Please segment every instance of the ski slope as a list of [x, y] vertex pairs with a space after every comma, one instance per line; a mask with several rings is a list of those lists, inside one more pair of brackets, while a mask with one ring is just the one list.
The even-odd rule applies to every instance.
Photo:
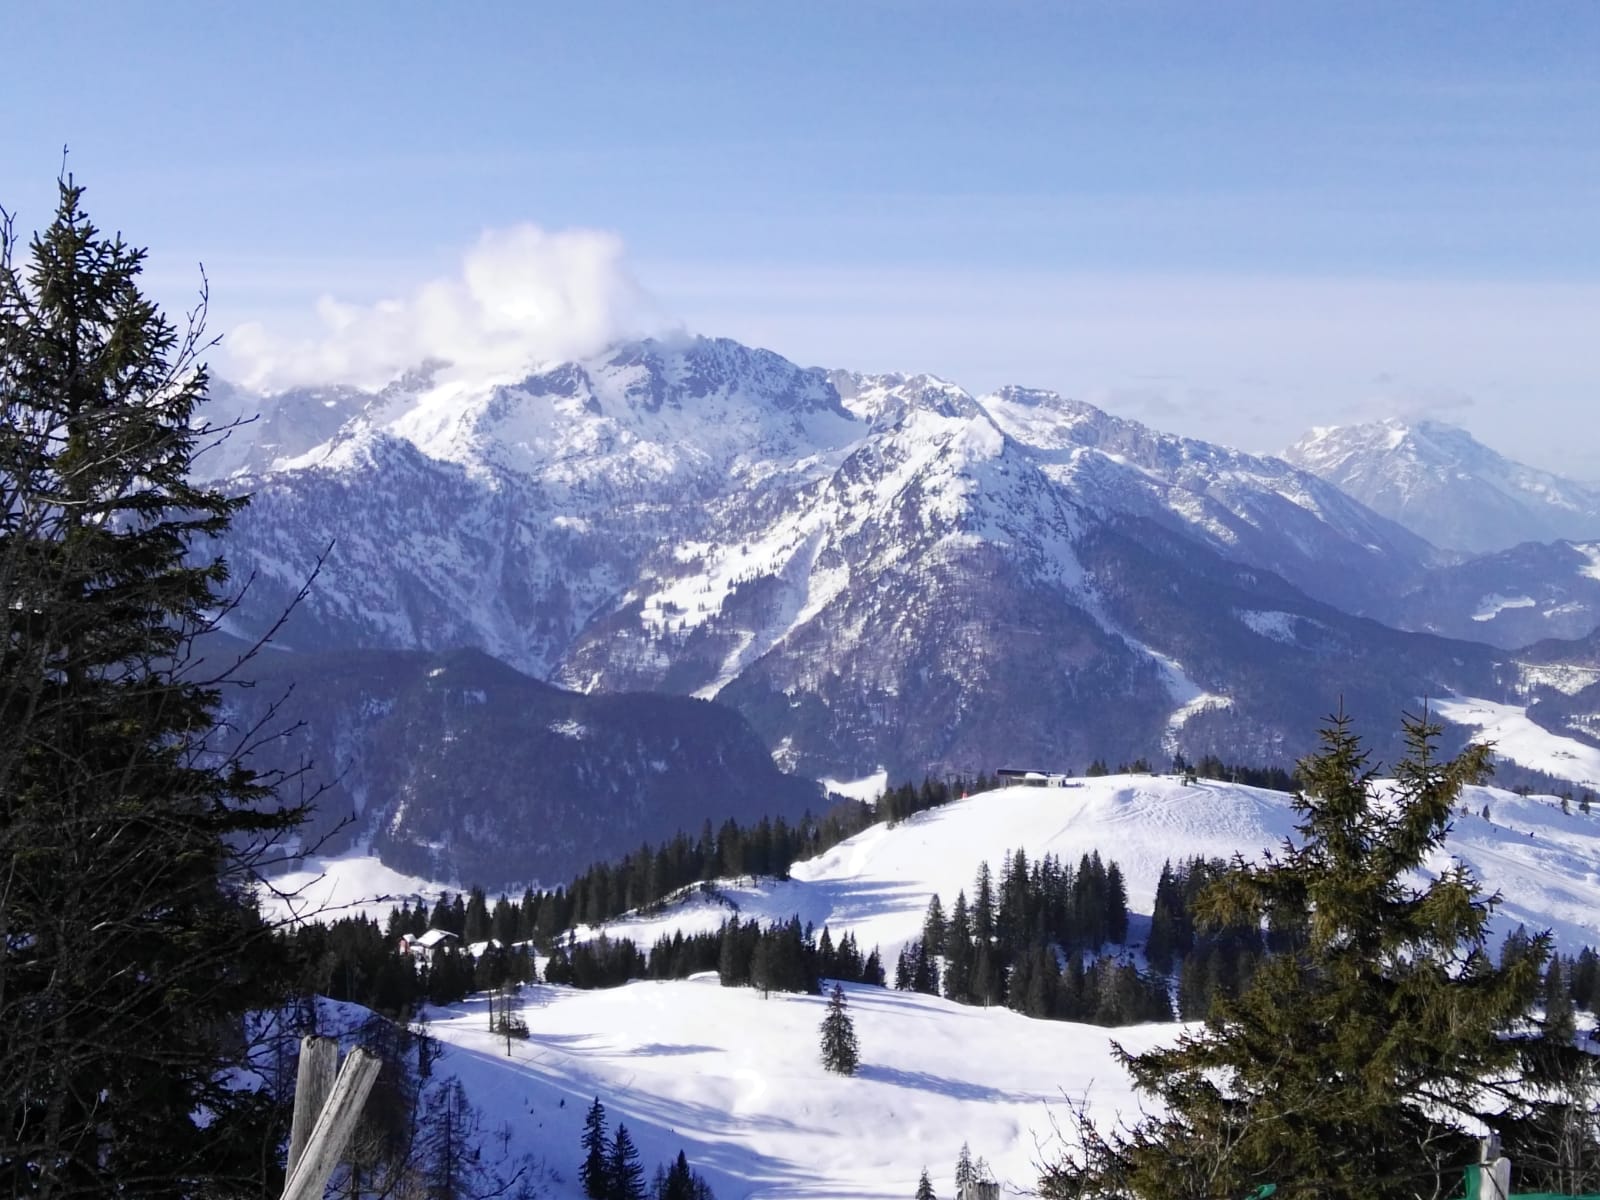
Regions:
[[[876, 1200], [910, 1196], [925, 1165], [938, 1195], [952, 1195], [954, 1159], [963, 1141], [989, 1162], [1006, 1193], [1030, 1189], [1056, 1152], [1054, 1123], [1081, 1100], [1103, 1126], [1137, 1114], [1139, 1104], [1113, 1054], [1113, 1042], [1135, 1052], [1176, 1038], [1183, 1026], [1167, 1024], [1114, 1029], [1028, 1019], [1005, 1010], [964, 1007], [937, 998], [865, 987], [847, 988], [864, 1064], [854, 1079], [826, 1074], [817, 1055], [825, 999], [721, 988], [713, 976], [588, 992], [541, 984], [526, 988], [520, 1003], [531, 1037], [510, 1047], [488, 1032], [487, 1001], [479, 997], [429, 1012], [430, 1028], [450, 1049], [438, 1070], [459, 1076], [484, 1117], [484, 1135], [518, 1153], [540, 1154], [559, 1177], [544, 1180], [545, 1194], [559, 1200], [582, 1195], [576, 1178], [583, 1113], [595, 1095], [631, 1130], [649, 1172], [682, 1149], [723, 1200], [842, 1197]], [[969, 888], [980, 859], [997, 867], [1007, 849], [1071, 860], [1094, 849], [1123, 865], [1134, 913], [1148, 913], [1162, 863], [1194, 855], [1253, 855], [1293, 834], [1295, 816], [1286, 795], [1235, 785], [1127, 775], [1090, 780], [1072, 788], [1006, 788], [864, 832], [794, 869], [792, 880], [726, 880], [653, 916], [624, 919], [605, 928], [647, 944], [664, 931], [713, 929], [730, 914], [784, 920], [791, 914], [880, 948], [891, 965], [900, 945], [918, 935], [928, 896]], [[1600, 941], [1600, 814], [1563, 813], [1554, 799], [1468, 788], [1439, 869], [1457, 856], [1505, 896], [1497, 926], [1551, 927], [1564, 952]]]
[[593, 1097], [602, 1099], [613, 1131], [620, 1118], [638, 1144], [647, 1174], [682, 1149], [722, 1200], [810, 1197], [903, 1198], [912, 1195], [925, 1165], [940, 1196], [954, 1195], [954, 1163], [963, 1140], [988, 1161], [1006, 1192], [1033, 1187], [1053, 1145], [1052, 1112], [1064, 1117], [1068, 1098], [1091, 1097], [1097, 1115], [1137, 1111], [1132, 1094], [1111, 1053], [1112, 1038], [1134, 1051], [1173, 1037], [1178, 1027], [1161, 1024], [1114, 1030], [1024, 1018], [1006, 1010], [969, 1008], [931, 997], [866, 987], [846, 988], [863, 1060], [858, 1076], [846, 1078], [826, 1073], [817, 1055], [825, 998], [777, 994], [765, 999], [752, 988], [721, 988], [713, 975], [680, 982], [642, 982], [594, 993], [539, 984], [525, 990], [523, 1011], [531, 1037], [512, 1046], [488, 1033], [486, 1000], [430, 1010], [430, 1031], [450, 1048], [436, 1070], [461, 1077], [494, 1142], [508, 1128], [512, 1152], [541, 1154], [564, 1177], [547, 1194], [577, 1198], [582, 1118]]
[[[918, 937], [930, 897], [937, 893], [947, 909], [962, 888], [970, 899], [977, 865], [986, 860], [998, 876], [1007, 853], [1022, 848], [1031, 861], [1049, 852], [1075, 868], [1080, 857], [1094, 851], [1119, 864], [1126, 878], [1134, 939], [1145, 926], [1163, 864], [1195, 856], [1254, 859], [1294, 836], [1296, 817], [1286, 794], [1232, 784], [1146, 776], [1109, 776], [1053, 788], [1015, 787], [989, 792], [917, 815], [895, 827], [876, 825], [812, 860], [796, 864], [790, 880], [725, 880], [653, 915], [628, 917], [605, 926], [607, 934], [632, 938], [646, 948], [664, 933], [712, 931], [731, 915], [768, 921], [798, 917], [820, 929], [827, 924], [835, 939], [852, 932], [864, 953], [877, 945], [890, 971], [901, 946]], [[1446, 850], [1431, 867], [1438, 870], [1455, 857], [1472, 867], [1486, 891], [1503, 893], [1493, 929], [1497, 939], [1520, 924], [1552, 930], [1558, 948], [1569, 954], [1600, 940], [1600, 814], [1563, 813], [1553, 797], [1521, 797], [1500, 788], [1466, 788]]]

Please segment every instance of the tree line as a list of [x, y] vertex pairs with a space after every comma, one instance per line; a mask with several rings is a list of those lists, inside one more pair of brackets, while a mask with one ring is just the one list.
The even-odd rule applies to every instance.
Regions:
[[[886, 980], [877, 947], [864, 954], [850, 932], [835, 942], [828, 926], [818, 932], [794, 918], [765, 925], [733, 916], [712, 932], [663, 934], [647, 951], [630, 939], [605, 935], [582, 941], [571, 935], [553, 945], [544, 965], [543, 982], [589, 989], [616, 987], [637, 979], [681, 979], [715, 970], [723, 986], [750, 986], [766, 992], [820, 993], [823, 978], [884, 987]], [[406, 1020], [421, 1004], [448, 1005], [471, 995], [541, 980], [530, 945], [493, 946], [476, 958], [462, 948], [445, 945], [424, 960], [405, 951], [370, 918], [350, 917], [328, 924], [311, 923], [292, 927], [281, 934], [295, 971], [297, 993], [351, 1002], [398, 1020]]]
[[925, 778], [919, 786], [908, 782], [886, 791], [876, 806], [850, 799], [839, 803], [819, 819], [807, 815], [794, 827], [781, 817], [743, 826], [731, 817], [715, 827], [707, 820], [697, 838], [683, 832], [657, 847], [646, 843], [615, 861], [595, 863], [567, 885], [549, 889], [526, 888], [519, 899], [502, 893], [492, 904], [482, 887], [453, 895], [445, 893], [431, 906], [404, 904], [389, 915], [388, 934], [420, 934], [431, 928], [445, 929], [470, 944], [493, 938], [505, 944], [530, 942], [547, 952], [575, 925], [597, 926], [633, 911], [650, 911], [694, 885], [743, 876], [787, 878], [793, 864], [816, 856], [877, 823], [898, 821], [997, 785], [998, 781], [981, 774], [974, 780]]

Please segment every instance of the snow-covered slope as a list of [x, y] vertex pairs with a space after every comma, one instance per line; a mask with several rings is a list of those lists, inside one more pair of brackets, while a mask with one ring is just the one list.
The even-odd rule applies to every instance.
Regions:
[[721, 1200], [840, 1197], [897, 1200], [913, 1194], [925, 1166], [938, 1195], [952, 1196], [955, 1160], [963, 1141], [987, 1161], [1008, 1192], [1031, 1189], [1052, 1146], [1051, 1115], [1086, 1094], [1104, 1119], [1135, 1111], [1133, 1097], [1112, 1055], [1112, 1040], [1135, 1052], [1172, 1038], [1177, 1026], [1151, 1025], [1117, 1030], [1032, 1020], [1004, 1010], [961, 1007], [938, 998], [862, 987], [845, 989], [863, 1058], [859, 1073], [849, 1079], [824, 1072], [817, 1051], [824, 998], [721, 988], [713, 976], [681, 982], [641, 982], [602, 992], [536, 985], [521, 994], [530, 1037], [510, 1047], [487, 1032], [486, 1000], [429, 1010], [429, 1030], [450, 1048], [433, 1070], [461, 1078], [491, 1135], [508, 1124], [509, 1153], [541, 1156], [565, 1177], [546, 1194], [575, 1200], [583, 1194], [577, 1177], [583, 1116], [593, 1097], [603, 1100], [610, 1127], [625, 1122], [648, 1170], [683, 1151]]
[[[723, 881], [715, 896], [694, 893], [676, 908], [611, 924], [607, 931], [649, 945], [663, 933], [711, 930], [732, 914], [780, 921], [794, 914], [837, 937], [851, 931], [864, 951], [876, 945], [891, 965], [902, 945], [919, 936], [929, 899], [938, 893], [947, 907], [959, 889], [971, 892], [978, 863], [986, 860], [998, 872], [1006, 854], [1022, 848], [1031, 859], [1049, 853], [1075, 866], [1080, 856], [1096, 851], [1124, 869], [1131, 914], [1149, 916], [1162, 864], [1192, 857], [1255, 858], [1294, 836], [1296, 818], [1288, 795], [1234, 784], [1145, 776], [1113, 776], [1076, 781], [1068, 787], [1001, 789], [917, 815], [893, 827], [876, 825], [813, 860], [796, 865], [790, 880]], [[1468, 787], [1440, 865], [1457, 858], [1473, 869], [1486, 889], [1504, 894], [1495, 929], [1500, 936], [1521, 924], [1552, 930], [1563, 953], [1600, 945], [1600, 813], [1564, 812], [1554, 797], [1522, 796], [1494, 787]], [[1548, 737], [1536, 748], [1547, 757], [1527, 766], [1552, 766], [1564, 747]], [[1532, 729], [1505, 723], [1494, 732], [1534, 737]], [[1531, 756], [1535, 748], [1520, 741], [1508, 748]], [[1498, 711], [1481, 715], [1509, 723], [1513, 714]], [[1599, 753], [1582, 769], [1594, 772]]]
[[1587, 486], [1514, 462], [1482, 445], [1463, 429], [1432, 420], [1413, 422], [1392, 419], [1365, 425], [1317, 428], [1284, 453], [1287, 460], [1339, 486], [1362, 503], [1439, 546], [1480, 553], [1504, 549], [1523, 542], [1600, 537], [1600, 494]]
[[1279, 459], [1242, 453], [1222, 446], [1163, 433], [1049, 391], [1011, 387], [981, 399], [982, 405], [1008, 434], [1027, 447], [1052, 480], [1100, 512], [1150, 516], [1203, 537], [1227, 557], [1273, 571], [1310, 594], [1357, 613], [1373, 611], [1375, 598], [1411, 579], [1433, 554], [1424, 540], [1352, 499], [1314, 474]]
[[[522, 998], [531, 1037], [510, 1047], [489, 1034], [483, 999], [430, 1011], [430, 1030], [451, 1046], [436, 1070], [461, 1076], [491, 1132], [508, 1123], [511, 1147], [542, 1155], [567, 1176], [550, 1194], [575, 1197], [581, 1121], [590, 1098], [600, 1096], [612, 1121], [626, 1122], [648, 1165], [684, 1151], [722, 1197], [905, 1197], [926, 1165], [937, 1193], [951, 1195], [954, 1157], [963, 1141], [992, 1165], [1005, 1191], [1029, 1189], [1053, 1151], [1052, 1114], [1081, 1099], [1104, 1125], [1134, 1113], [1137, 1102], [1111, 1053], [1112, 1040], [1135, 1052], [1177, 1037], [1176, 1024], [1110, 1029], [1028, 1019], [1005, 1010], [958, 1006], [937, 998], [862, 987], [847, 988], [864, 1066], [854, 1079], [829, 1076], [816, 1055], [824, 999], [720, 988], [713, 977], [589, 992], [535, 985]], [[787, 883], [724, 881], [715, 900], [701, 895], [649, 918], [616, 922], [608, 931], [649, 942], [664, 931], [714, 928], [730, 914], [783, 920], [792, 914], [881, 948], [892, 962], [900, 944], [918, 935], [928, 897], [970, 887], [977, 863], [1016, 849], [1071, 859], [1094, 848], [1124, 866], [1133, 912], [1148, 914], [1161, 863], [1195, 854], [1253, 856], [1294, 832], [1288, 796], [1239, 786], [1145, 777], [1107, 777], [1064, 788], [1017, 788], [988, 793], [888, 826], [874, 827], [798, 868]], [[1563, 813], [1553, 800], [1471, 787], [1438, 867], [1457, 857], [1505, 897], [1496, 928], [1550, 928], [1564, 953], [1600, 942], [1600, 814]]]

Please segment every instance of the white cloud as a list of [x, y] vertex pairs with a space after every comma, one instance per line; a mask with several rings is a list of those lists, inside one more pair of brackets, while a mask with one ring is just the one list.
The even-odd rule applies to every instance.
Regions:
[[664, 324], [651, 301], [624, 265], [622, 239], [608, 232], [581, 229], [550, 232], [530, 224], [486, 232], [463, 257], [458, 274], [425, 283], [406, 296], [366, 305], [346, 303], [325, 294], [315, 305], [319, 328], [306, 337], [284, 337], [255, 322], [239, 325], [223, 343], [232, 367], [226, 373], [253, 388], [272, 390], [308, 383], [377, 387], [427, 360], [442, 360], [464, 375], [487, 376], [515, 373], [537, 362], [588, 356], [623, 338], [647, 332]]

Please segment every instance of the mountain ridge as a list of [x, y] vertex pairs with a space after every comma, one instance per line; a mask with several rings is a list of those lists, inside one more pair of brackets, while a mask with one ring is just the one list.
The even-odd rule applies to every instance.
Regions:
[[1317, 427], [1286, 451], [1283, 458], [1332, 482], [1369, 507], [1439, 546], [1477, 554], [1503, 551], [1523, 542], [1600, 539], [1600, 490], [1514, 461], [1480, 443], [1465, 429], [1436, 420], [1409, 421], [1391, 418], [1365, 425]]
[[1048, 391], [1012, 387], [979, 397], [934, 376], [823, 371], [723, 340], [627, 343], [597, 357], [483, 385], [421, 371], [379, 392], [296, 399], [305, 412], [350, 412], [333, 436], [291, 458], [276, 457], [227, 478], [256, 495], [221, 548], [257, 581], [234, 618], [258, 629], [298, 590], [309, 547], [336, 546], [316, 588], [283, 630], [289, 647], [322, 653], [347, 645], [435, 649], [474, 644], [530, 674], [584, 692], [648, 690], [719, 698], [742, 711], [785, 767], [811, 774], [974, 772], [1014, 755], [1036, 761], [1214, 752], [1231, 759], [1293, 761], [1319, 717], [1343, 692], [1381, 735], [1417, 696], [1455, 690], [1499, 699], [1508, 686], [1489, 647], [1385, 630], [1371, 623], [1438, 563], [1431, 545], [1310, 473], [1278, 460], [1165, 434]]

